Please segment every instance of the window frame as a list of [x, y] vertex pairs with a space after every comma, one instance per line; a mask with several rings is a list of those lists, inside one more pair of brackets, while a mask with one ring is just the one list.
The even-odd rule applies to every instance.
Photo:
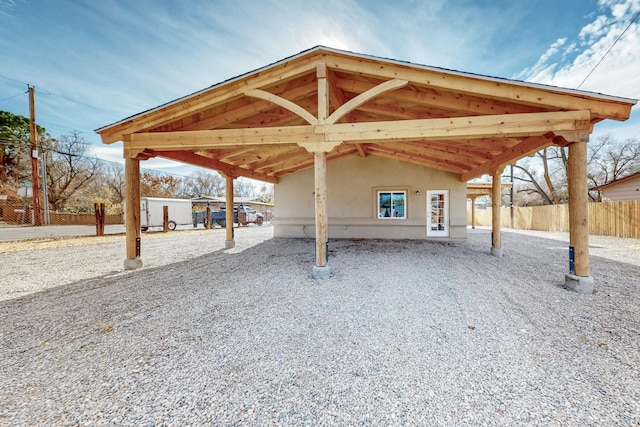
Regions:
[[[392, 189], [375, 189], [376, 198], [375, 205], [375, 214], [377, 219], [382, 220], [404, 220], [408, 219], [408, 211], [407, 207], [408, 199], [408, 191], [405, 189], [400, 189], [394, 188]], [[380, 216], [381, 209], [385, 209], [381, 205], [381, 194], [386, 193], [390, 195], [389, 208], [393, 213], [394, 199], [394, 195], [403, 195], [403, 216]]]

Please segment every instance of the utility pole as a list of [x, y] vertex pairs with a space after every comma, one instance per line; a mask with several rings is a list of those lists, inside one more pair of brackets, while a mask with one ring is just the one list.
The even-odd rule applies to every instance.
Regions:
[[38, 160], [37, 135], [37, 130], [35, 118], [35, 100], [34, 87], [28, 85], [29, 97], [30, 121], [30, 144], [31, 154], [32, 176], [32, 194], [34, 217], [34, 226], [42, 226], [41, 216], [40, 193]]

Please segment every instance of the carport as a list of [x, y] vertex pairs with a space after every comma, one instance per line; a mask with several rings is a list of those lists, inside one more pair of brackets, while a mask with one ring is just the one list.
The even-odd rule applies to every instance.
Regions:
[[[484, 174], [493, 176], [492, 198], [500, 200], [500, 176], [507, 165], [550, 145], [569, 146], [570, 235], [571, 263], [564, 282], [577, 290], [589, 292], [594, 288], [589, 268], [586, 165], [587, 142], [595, 124], [605, 119], [626, 120], [636, 100], [459, 72], [321, 47], [316, 47], [283, 60], [125, 119], [97, 130], [106, 145], [123, 140], [126, 175], [126, 269], [141, 268], [139, 201], [140, 161], [158, 156], [218, 171], [226, 177], [227, 205], [232, 204], [234, 178], [243, 176], [277, 184], [280, 177], [305, 169], [314, 168], [315, 238], [316, 253], [313, 277], [329, 278], [330, 268], [327, 262], [328, 221], [326, 192], [327, 162], [350, 156], [380, 156], [452, 173], [464, 182]], [[502, 255], [499, 203], [495, 202], [491, 253]], [[235, 246], [232, 222], [228, 217], [225, 248]]]

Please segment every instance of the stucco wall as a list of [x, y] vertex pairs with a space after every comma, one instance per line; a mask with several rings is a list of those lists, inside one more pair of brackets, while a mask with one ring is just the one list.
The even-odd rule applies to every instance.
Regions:
[[[437, 170], [374, 156], [362, 157], [353, 156], [327, 163], [327, 198], [330, 238], [378, 238], [401, 239], [426, 239], [427, 190], [449, 190], [449, 239], [466, 239], [466, 183], [460, 181], [457, 175]], [[281, 178], [275, 189], [275, 202], [274, 233], [276, 237], [314, 237], [314, 169], [307, 169]], [[407, 190], [407, 219], [379, 219], [377, 208], [377, 190]]]

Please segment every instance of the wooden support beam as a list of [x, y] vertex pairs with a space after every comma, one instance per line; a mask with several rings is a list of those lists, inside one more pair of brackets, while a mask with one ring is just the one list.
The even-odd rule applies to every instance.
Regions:
[[475, 229], [475, 203], [476, 199], [480, 196], [475, 195], [471, 195], [470, 197], [471, 201], [471, 221], [472, 229]]
[[393, 79], [380, 84], [364, 92], [348, 101], [333, 112], [326, 120], [326, 124], [331, 124], [335, 123], [347, 114], [372, 99], [383, 93], [397, 89], [408, 84], [407, 80]]
[[323, 267], [327, 265], [327, 258], [326, 246], [328, 239], [328, 229], [327, 206], [326, 201], [327, 197], [326, 192], [326, 153], [322, 152], [314, 153], [314, 169], [315, 191], [315, 219], [316, 241], [316, 258], [315, 262], [317, 267]]
[[141, 254], [141, 242], [140, 238], [141, 234], [140, 201], [140, 161], [136, 159], [125, 158], [125, 195], [126, 207], [125, 216], [126, 238], [126, 258], [124, 264], [125, 270], [137, 269], [142, 267]]
[[329, 109], [330, 105], [329, 96], [329, 85], [327, 79], [327, 68], [325, 63], [319, 63], [316, 70], [318, 89], [318, 101], [317, 124], [326, 124], [329, 116]]
[[569, 174], [568, 178], [569, 194], [569, 212], [570, 244], [574, 249], [574, 270], [572, 273], [578, 276], [590, 276], [589, 257], [589, 234], [588, 211], [587, 168], [587, 142], [579, 141], [569, 145], [569, 156], [568, 160]]
[[518, 144], [504, 151], [490, 160], [483, 163], [468, 172], [461, 175], [461, 181], [465, 182], [480, 175], [487, 173], [504, 164], [509, 163], [526, 156], [533, 152], [540, 150], [553, 144], [553, 134], [548, 135], [533, 136], [525, 138]]
[[305, 125], [303, 126], [292, 126], [256, 128], [222, 129], [194, 131], [160, 132], [141, 133], [133, 134], [129, 148], [160, 150], [201, 150], [252, 145], [277, 145], [289, 143], [308, 142], [324, 142], [323, 135], [315, 133], [313, 126]]
[[234, 232], [234, 182], [233, 184], [234, 177], [230, 175], [224, 175], [226, 182], [226, 187], [225, 194], [226, 192], [225, 223], [226, 221], [225, 227], [226, 233], [225, 248], [228, 249], [235, 247]]
[[430, 119], [336, 124], [315, 126], [315, 133], [325, 134], [325, 141], [368, 142], [391, 140], [408, 140], [423, 139], [444, 140], [473, 138], [512, 137], [529, 136], [537, 134], [544, 134], [550, 131], [574, 130], [583, 125], [583, 121], [589, 117], [589, 111], [570, 111], [566, 112], [534, 113]]
[[492, 255], [502, 257], [501, 236], [501, 175], [504, 168], [499, 168], [493, 172], [492, 177], [492, 246], [491, 251]]
[[[203, 150], [231, 146], [297, 144], [311, 151], [330, 151], [342, 142], [353, 143], [401, 140], [430, 139], [439, 141], [462, 139], [529, 136], [533, 134], [545, 134], [550, 131], [575, 130], [584, 124], [589, 115], [589, 111], [570, 111], [568, 112], [534, 113], [488, 116], [480, 116], [438, 119], [427, 119], [358, 123], [252, 128], [178, 132], [158, 132], [133, 134], [130, 144], [125, 144], [128, 149], [164, 151], [179, 150]], [[319, 111], [319, 123], [326, 119], [323, 115], [328, 112], [328, 99], [326, 95], [326, 79], [319, 79], [319, 105], [324, 111]]]
[[257, 89], [246, 91], [244, 95], [265, 100], [266, 100], [287, 110], [299, 116], [312, 125], [318, 124], [317, 118], [300, 106], [286, 99], [263, 90]]

